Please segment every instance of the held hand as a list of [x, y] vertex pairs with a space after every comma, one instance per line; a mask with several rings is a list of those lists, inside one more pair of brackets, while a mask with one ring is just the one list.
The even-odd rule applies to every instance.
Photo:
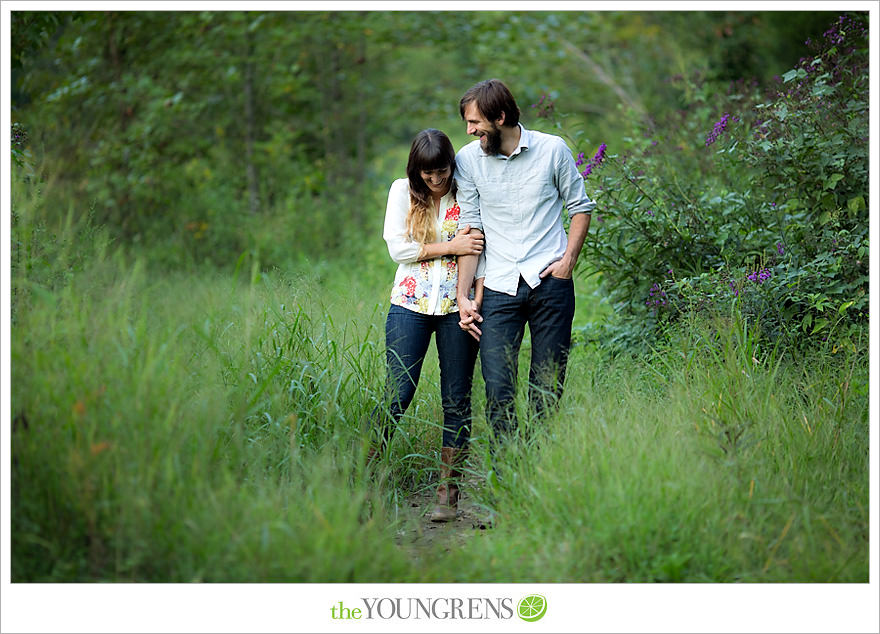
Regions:
[[481, 233], [470, 234], [470, 225], [466, 225], [458, 230], [454, 238], [449, 241], [450, 253], [454, 255], [479, 255], [483, 249], [484, 239]]
[[550, 276], [562, 279], [571, 279], [574, 266], [573, 263], [568, 263], [564, 257], [548, 265], [540, 274], [540, 278], [544, 278]]
[[479, 341], [482, 333], [477, 324], [482, 322], [483, 319], [479, 312], [480, 305], [468, 298], [459, 299], [460, 327], [471, 335], [475, 340]]

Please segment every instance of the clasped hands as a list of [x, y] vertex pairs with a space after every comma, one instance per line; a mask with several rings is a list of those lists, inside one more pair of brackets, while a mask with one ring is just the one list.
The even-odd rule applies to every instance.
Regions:
[[[459, 324], [460, 328], [472, 336], [475, 340], [479, 341], [482, 334], [482, 332], [478, 325], [483, 322], [483, 318], [480, 312], [481, 305], [473, 299], [459, 297], [458, 300], [460, 319]], [[551, 276], [561, 279], [571, 279], [573, 267], [563, 258], [553, 262], [546, 267], [540, 274], [540, 279]]]
[[481, 255], [484, 244], [484, 236], [480, 233], [470, 234], [470, 225], [468, 224], [457, 231], [455, 237], [449, 241], [450, 252], [454, 255]]

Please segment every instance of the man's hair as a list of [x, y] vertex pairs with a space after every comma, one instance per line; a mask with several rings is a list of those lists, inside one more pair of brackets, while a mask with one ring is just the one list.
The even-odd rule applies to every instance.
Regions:
[[478, 83], [469, 89], [460, 100], [460, 114], [464, 120], [464, 111], [467, 104], [471, 102], [475, 102], [480, 112], [488, 121], [493, 122], [500, 118], [503, 112], [505, 116], [504, 126], [513, 127], [517, 126], [519, 122], [520, 111], [512, 94], [505, 84], [497, 79], [490, 79]]

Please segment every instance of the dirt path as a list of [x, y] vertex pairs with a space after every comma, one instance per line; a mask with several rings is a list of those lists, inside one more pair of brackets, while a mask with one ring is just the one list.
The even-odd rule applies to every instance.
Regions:
[[417, 558], [458, 547], [470, 539], [488, 534], [491, 528], [488, 510], [477, 505], [464, 493], [460, 502], [457, 516], [454, 521], [437, 523], [430, 521], [429, 517], [435, 503], [435, 496], [433, 490], [407, 498], [407, 508], [400, 509], [407, 518], [402, 528], [398, 531], [397, 538], [398, 545], [410, 551]]

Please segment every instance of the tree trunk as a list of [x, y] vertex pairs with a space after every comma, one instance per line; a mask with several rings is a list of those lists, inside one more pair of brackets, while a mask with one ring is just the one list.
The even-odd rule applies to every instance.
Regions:
[[253, 33], [246, 27], [245, 35], [246, 41], [246, 48], [244, 68], [245, 128], [245, 153], [246, 171], [249, 199], [249, 210], [251, 214], [257, 214], [260, 208], [259, 195], [259, 182], [256, 167], [254, 161], [254, 146], [256, 134], [255, 107], [255, 89], [254, 38]]
[[[368, 101], [366, 88], [367, 84], [366, 72], [367, 68], [367, 43], [363, 26], [359, 30], [356, 65], [359, 69], [357, 89], [358, 93], [357, 103], [361, 105], [357, 109], [356, 151], [355, 155], [358, 168], [353, 171], [357, 174], [357, 199], [363, 199], [363, 194], [367, 172], [361, 167], [367, 164], [367, 105]], [[363, 221], [363, 210], [361, 206], [356, 206], [353, 220], [356, 226], [360, 226]], [[366, 14], [362, 12], [362, 16]]]

